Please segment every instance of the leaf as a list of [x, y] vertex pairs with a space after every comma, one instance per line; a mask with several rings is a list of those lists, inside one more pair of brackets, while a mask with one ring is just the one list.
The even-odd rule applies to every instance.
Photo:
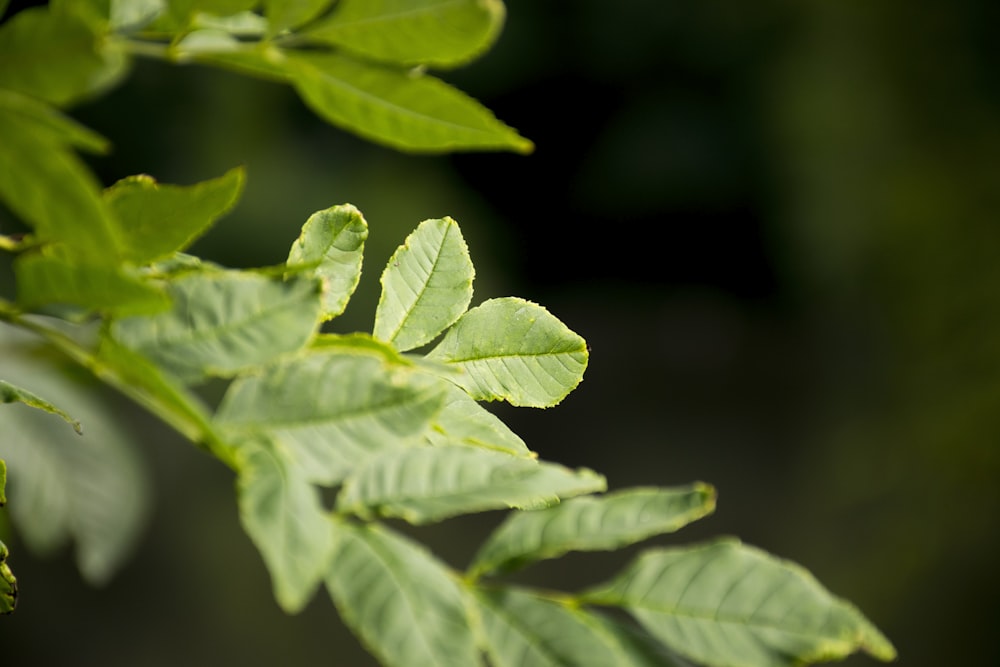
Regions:
[[5, 488], [6, 482], [6, 465], [4, 460], [0, 458], [0, 509], [6, 504]]
[[503, 2], [494, 0], [340, 0], [332, 14], [304, 30], [303, 34], [311, 40], [336, 46], [354, 54], [382, 62], [439, 67], [453, 67], [468, 62], [492, 46], [501, 31], [505, 14]]
[[21, 123], [29, 125], [38, 136], [55, 145], [72, 146], [94, 153], [106, 153], [111, 145], [104, 137], [61, 113], [53, 107], [39, 100], [8, 90], [0, 90], [0, 120], [0, 126], [5, 121], [8, 114]]
[[[83, 434], [80, 422], [53, 404], [25, 389], [20, 388], [0, 379], [0, 402], [7, 403], [13, 403], [18, 402], [56, 415], [62, 418], [73, 427], [78, 434]], [[0, 508], [5, 502], [3, 492], [5, 477], [5, 470], [0, 460]]]
[[374, 515], [401, 518], [412, 523], [426, 523], [461, 514], [500, 508], [515, 508], [535, 509], [553, 504], [566, 497], [603, 490], [607, 484], [603, 477], [587, 469], [572, 470], [555, 464], [539, 462], [482, 449], [463, 447], [419, 447], [387, 452], [371, 460], [345, 481], [337, 502], [338, 510], [357, 514], [365, 519]]
[[283, 354], [291, 353], [305, 346], [313, 334], [320, 313], [320, 292], [318, 282], [310, 277], [293, 277], [286, 281], [244, 271], [206, 271], [184, 274], [168, 283], [167, 291], [173, 302], [172, 309], [156, 316], [119, 319], [113, 323], [112, 334], [121, 344], [144, 355], [186, 382], [198, 382], [209, 376], [226, 376], [269, 363]]
[[0, 615], [12, 613], [16, 607], [17, 595], [17, 582], [9, 566], [6, 561], [9, 555], [9, 551], [4, 543], [0, 540]]
[[701, 546], [647, 551], [613, 580], [582, 595], [585, 602], [621, 606], [629, 610], [653, 635], [681, 654], [705, 665], [782, 667], [843, 658], [860, 649], [885, 662], [895, 657], [895, 648], [853, 605], [830, 594], [812, 575], [800, 567], [728, 538]]
[[298, 613], [313, 595], [328, 571], [333, 549], [333, 538], [329, 519], [321, 504], [317, 489], [309, 484], [302, 472], [279, 446], [266, 440], [249, 440], [241, 442], [239, 449], [241, 460], [238, 493], [241, 521], [246, 531], [262, 554], [272, 578], [276, 598], [286, 613]]
[[437, 667], [474, 667], [482, 665], [470, 625], [465, 594], [448, 569], [421, 546], [379, 525], [358, 526], [345, 522], [336, 525], [337, 548], [326, 581], [329, 592], [343, 620], [361, 639], [372, 653], [387, 667], [411, 667], [417, 665], [433, 665]]
[[442, 409], [435, 419], [432, 427], [425, 436], [430, 443], [438, 446], [451, 445], [463, 445], [490, 449], [517, 456], [534, 458], [538, 455], [528, 449], [525, 443], [498, 418], [475, 401], [462, 389], [448, 382], [448, 389]]
[[438, 153], [459, 150], [509, 150], [525, 153], [532, 151], [532, 144], [495, 118], [490, 111], [471, 98], [440, 80], [417, 71], [406, 71], [364, 63], [333, 53], [303, 53], [287, 53], [285, 67], [304, 102], [320, 116], [329, 122], [366, 138], [400, 150]]
[[239, 378], [230, 386], [217, 412], [216, 423], [231, 433], [268, 433], [286, 446], [302, 467], [309, 482], [334, 485], [376, 452], [416, 441], [440, 408], [443, 390], [441, 381], [406, 367], [390, 365], [373, 355], [317, 350], [274, 366], [259, 375]]
[[295, 28], [315, 18], [331, 4], [332, 0], [264, 0], [265, 10], [270, 27], [270, 35], [278, 34], [289, 29]]
[[108, 14], [109, 28], [113, 31], [138, 30], [159, 16], [166, 8], [167, 4], [166, 0], [110, 0]]
[[426, 358], [454, 365], [465, 372], [453, 380], [477, 400], [506, 400], [516, 406], [547, 407], [557, 404], [580, 383], [588, 361], [586, 342], [538, 304], [521, 299], [510, 297], [490, 300], [464, 314]]
[[323, 282], [323, 298], [322, 319], [329, 320], [343, 312], [360, 279], [364, 245], [368, 235], [367, 223], [360, 211], [350, 204], [344, 204], [319, 211], [311, 215], [303, 227], [299, 237], [292, 246], [287, 261], [289, 269], [304, 265], [315, 265], [317, 274]]
[[381, 277], [382, 291], [376, 312], [373, 334], [377, 338], [391, 343], [399, 350], [406, 351], [428, 343], [456, 321], [466, 310], [472, 298], [474, 270], [467, 246], [456, 222], [448, 217], [442, 219], [424, 220], [391, 257]]
[[712, 512], [715, 505], [715, 491], [710, 486], [699, 483], [690, 487], [673, 489], [657, 488], [635, 488], [604, 495], [575, 498], [542, 511], [513, 513], [491, 536], [479, 551], [470, 569], [474, 576], [487, 572], [512, 570], [537, 560], [558, 557], [570, 551], [614, 550], [659, 534], [672, 532]]
[[245, 178], [243, 169], [237, 168], [216, 179], [189, 186], [164, 185], [145, 175], [133, 176], [119, 181], [104, 192], [104, 200], [120, 221], [124, 259], [143, 265], [185, 249], [235, 204], [242, 190]]

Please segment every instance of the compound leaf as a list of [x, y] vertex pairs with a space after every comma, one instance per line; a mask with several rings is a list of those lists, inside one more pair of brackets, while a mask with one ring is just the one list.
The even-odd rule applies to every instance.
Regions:
[[376, 524], [358, 526], [345, 522], [337, 524], [335, 536], [337, 546], [326, 581], [329, 592], [343, 620], [387, 667], [410, 667], [414, 665], [434, 665], [438, 667], [476, 667], [482, 664], [471, 627], [466, 596], [445, 565], [436, 559], [420, 545]]
[[484, 408], [459, 387], [449, 383], [443, 406], [426, 435], [427, 440], [434, 445], [462, 445], [486, 448], [514, 455], [535, 458], [535, 453], [528, 449], [523, 440], [512, 431], [497, 417]]
[[424, 220], [391, 257], [381, 277], [382, 291], [376, 312], [373, 333], [376, 338], [389, 342], [402, 351], [413, 349], [429, 342], [450, 326], [465, 312], [472, 297], [474, 270], [467, 246], [454, 219], [447, 218]]
[[839, 660], [860, 649], [883, 661], [894, 659], [896, 653], [890, 642], [852, 605], [830, 594], [813, 576], [800, 567], [728, 538], [701, 546], [651, 550], [643, 554], [612, 581], [583, 595], [585, 602], [621, 606], [630, 611], [650, 633], [681, 654], [706, 665], [783, 667], [813, 662]]
[[672, 532], [714, 510], [715, 491], [709, 485], [697, 484], [687, 488], [635, 488], [604, 495], [575, 498], [542, 511], [513, 513], [491, 536], [479, 551], [470, 570], [475, 574], [516, 568], [537, 560], [557, 557], [571, 551], [613, 550], [645, 539], [654, 535]]
[[522, 299], [510, 297], [490, 300], [465, 313], [426, 358], [459, 367], [465, 373], [454, 378], [475, 400], [506, 400], [516, 406], [543, 407], [554, 406], [579, 384], [589, 360], [585, 340], [573, 332], [541, 306]]

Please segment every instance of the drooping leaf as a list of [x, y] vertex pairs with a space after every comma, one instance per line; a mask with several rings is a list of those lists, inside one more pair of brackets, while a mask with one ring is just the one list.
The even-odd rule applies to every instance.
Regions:
[[[18, 402], [56, 415], [62, 418], [73, 427], [78, 434], [82, 434], [82, 429], [79, 421], [48, 401], [25, 389], [16, 386], [0, 379], [0, 403], [13, 403]], [[3, 484], [5, 479], [2, 461], [0, 461], [0, 506], [4, 505]]]
[[373, 333], [376, 338], [389, 342], [402, 351], [413, 349], [429, 342], [450, 326], [465, 312], [472, 297], [474, 270], [467, 246], [456, 222], [448, 217], [442, 219], [424, 220], [391, 257], [381, 277], [382, 291], [376, 312]]
[[265, 439], [242, 441], [239, 447], [241, 462], [238, 489], [241, 522], [262, 555], [271, 575], [276, 599], [286, 612], [295, 613], [301, 610], [313, 595], [327, 574], [333, 547], [331, 524], [320, 502], [317, 489], [311, 485], [281, 446]]
[[245, 271], [207, 271], [184, 274], [168, 283], [167, 291], [174, 304], [169, 311], [150, 317], [123, 318], [115, 321], [112, 328], [113, 337], [124, 345], [146, 356], [187, 382], [197, 382], [208, 376], [231, 376], [243, 370], [267, 364], [280, 356], [301, 349], [312, 337], [320, 312], [320, 287], [318, 281], [308, 276], [294, 276], [285, 281]]
[[270, 34], [277, 34], [289, 29], [295, 28], [313, 19], [321, 13], [331, 4], [333, 0], [264, 0], [265, 10], [270, 27]]
[[476, 667], [482, 664], [472, 631], [466, 595], [446, 567], [420, 545], [377, 524], [358, 526], [344, 522], [337, 524], [336, 538], [337, 546], [326, 581], [329, 592], [344, 622], [359, 636], [366, 646], [387, 667], [411, 667], [417, 665], [433, 665], [437, 667]]
[[437, 153], [461, 150], [510, 150], [525, 153], [532, 149], [531, 143], [501, 122], [487, 109], [471, 98], [440, 80], [416, 70], [407, 71], [365, 63], [334, 53], [304, 53], [288, 53], [284, 65], [302, 99], [321, 117], [329, 122], [366, 138], [400, 150]]
[[453, 379], [477, 400], [505, 400], [516, 406], [543, 407], [554, 406], [580, 383], [588, 361], [588, 353], [585, 341], [542, 307], [529, 301], [509, 297], [490, 300], [466, 312], [427, 357], [462, 369], [465, 373]]
[[696, 484], [687, 488], [635, 488], [604, 495], [575, 498], [542, 511], [513, 513], [491, 536], [479, 551], [470, 570], [476, 574], [517, 568], [533, 561], [560, 556], [569, 551], [613, 550], [645, 539], [654, 535], [672, 532], [714, 510], [715, 492], [709, 485]]
[[441, 447], [418, 447], [388, 452], [372, 459], [346, 480], [337, 501], [338, 510], [366, 517], [376, 515], [401, 518], [412, 523], [425, 523], [460, 514], [503, 508], [535, 509], [556, 503], [562, 498], [604, 490], [606, 483], [603, 477], [587, 469], [572, 470], [555, 464], [539, 462], [483, 449], [445, 446]]
[[722, 667], [747, 666], [784, 667], [806, 663], [841, 659], [860, 649], [885, 662], [895, 657], [894, 647], [853, 605], [832, 595], [804, 569], [731, 539], [724, 539], [701, 546], [647, 551], [610, 582], [583, 595], [584, 600], [598, 604], [621, 606], [630, 611], [648, 631], [677, 652], [703, 664]]
[[310, 216], [303, 227], [300, 236], [292, 246], [286, 263], [291, 269], [303, 265], [315, 265], [316, 274], [321, 278], [323, 285], [323, 320], [329, 320], [343, 312], [360, 279], [364, 245], [368, 235], [367, 223], [359, 210], [349, 204], [343, 204], [319, 211]]
[[355, 54], [378, 61], [408, 65], [428, 65], [434, 67], [450, 67], [460, 65], [478, 56], [494, 43], [502, 27], [505, 13], [503, 3], [498, 0], [340, 0], [331, 14], [307, 29], [304, 33], [309, 39], [333, 45]]
[[440, 408], [443, 390], [441, 382], [406, 366], [388, 365], [384, 360], [370, 354], [318, 349], [305, 355], [271, 367], [261, 374], [239, 378], [230, 386], [216, 416], [218, 426], [232, 433], [269, 433], [289, 448], [311, 482], [334, 485], [376, 452], [419, 441], [420, 435]]
[[237, 167], [219, 178], [188, 186], [159, 184], [148, 175], [133, 176], [119, 181], [104, 192], [104, 199], [120, 221], [124, 259], [142, 265], [183, 250], [208, 229], [216, 220], [233, 206], [239, 197], [245, 178], [243, 169]]
[[497, 417], [484, 408], [474, 400], [462, 389], [448, 382], [448, 389], [442, 409], [435, 419], [431, 429], [427, 432], [426, 437], [430, 443], [438, 446], [451, 445], [463, 445], [490, 449], [514, 455], [535, 458], [536, 454], [529, 449], [521, 438], [512, 431]]

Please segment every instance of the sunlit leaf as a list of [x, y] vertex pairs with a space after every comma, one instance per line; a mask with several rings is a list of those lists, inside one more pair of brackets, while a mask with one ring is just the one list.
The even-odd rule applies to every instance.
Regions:
[[513, 569], [537, 560], [558, 557], [569, 551], [613, 550], [645, 539], [654, 535], [671, 532], [710, 513], [714, 508], [715, 490], [703, 483], [686, 488], [633, 488], [604, 495], [575, 498], [542, 511], [513, 513], [491, 536], [478, 553], [471, 569], [474, 573]]
[[860, 649], [883, 661], [895, 658], [895, 650], [886, 638], [852, 605], [830, 594], [814, 577], [802, 568], [729, 538], [701, 546], [647, 551], [610, 582], [583, 595], [591, 603], [620, 606], [629, 610], [647, 630], [677, 652], [705, 665], [778, 667], [841, 659]]
[[326, 581], [329, 592], [344, 622], [359, 636], [366, 646], [387, 667], [412, 667], [416, 665], [433, 665], [437, 667], [476, 667], [482, 664], [472, 631], [465, 594], [446, 567], [418, 544], [376, 524], [357, 526], [345, 522], [337, 525], [337, 546]]
[[427, 432], [426, 437], [432, 445], [462, 445], [487, 448], [519, 456], [532, 458], [536, 456], [526, 445], [523, 440], [512, 431], [497, 417], [484, 408], [474, 400], [462, 389], [448, 382], [448, 390], [442, 410], [435, 419], [431, 429]]
[[492, 299], [468, 311], [447, 333], [441, 343], [426, 356], [430, 359], [453, 365], [465, 371], [454, 380], [478, 400], [505, 400], [517, 406], [547, 407], [558, 403], [580, 383], [588, 360], [588, 353], [585, 341], [539, 305], [517, 298]]
[[[72, 426], [77, 433], [82, 433], [80, 422], [56, 406], [26, 389], [21, 388], [0, 379], [0, 403], [13, 403], [18, 402], [59, 416]], [[3, 496], [4, 470], [0, 464], [0, 507], [4, 502]]]
[[423, 221], [407, 238], [391, 257], [381, 277], [382, 291], [376, 312], [373, 332], [375, 337], [391, 343], [399, 350], [406, 351], [430, 342], [455, 321], [465, 312], [472, 297], [474, 270], [467, 246], [456, 222], [450, 218]]

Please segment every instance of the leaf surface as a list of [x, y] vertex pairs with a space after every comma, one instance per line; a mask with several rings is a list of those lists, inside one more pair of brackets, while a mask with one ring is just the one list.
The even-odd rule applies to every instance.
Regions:
[[474, 270], [467, 246], [456, 222], [448, 217], [423, 221], [391, 257], [381, 277], [382, 291], [376, 312], [373, 332], [375, 337], [390, 343], [403, 352], [430, 342], [450, 326], [465, 312], [472, 297]]
[[451, 445], [463, 445], [490, 449], [514, 455], [535, 458], [536, 454], [529, 449], [521, 438], [512, 431], [497, 417], [484, 408], [459, 387], [448, 382], [448, 388], [442, 409], [435, 419], [432, 427], [425, 436], [430, 443], [438, 446]]
[[516, 406], [547, 407], [557, 404], [581, 382], [588, 360], [586, 342], [541, 306], [522, 299], [509, 297], [490, 300], [466, 312], [426, 357], [458, 367], [465, 373], [453, 379], [476, 400], [505, 400]]
[[313, 19], [323, 11], [331, 4], [332, 0], [264, 0], [266, 14], [270, 27], [269, 34], [277, 34], [285, 30], [295, 28]]
[[647, 551], [609, 583], [584, 594], [583, 599], [591, 603], [622, 606], [631, 612], [650, 633], [681, 654], [706, 665], [735, 667], [748, 666], [781, 667], [840, 659], [860, 649], [883, 661], [895, 658], [895, 650], [886, 638], [852, 605], [830, 594], [813, 576], [799, 566], [778, 559], [730, 538], [700, 546]]
[[[67, 413], [48, 401], [27, 390], [2, 380], [0, 380], [0, 402], [11, 403], [19, 402], [34, 408], [59, 416], [72, 426], [78, 434], [83, 434], [80, 422], [72, 417]], [[3, 496], [4, 469], [0, 465], [0, 507], [5, 503]]]

